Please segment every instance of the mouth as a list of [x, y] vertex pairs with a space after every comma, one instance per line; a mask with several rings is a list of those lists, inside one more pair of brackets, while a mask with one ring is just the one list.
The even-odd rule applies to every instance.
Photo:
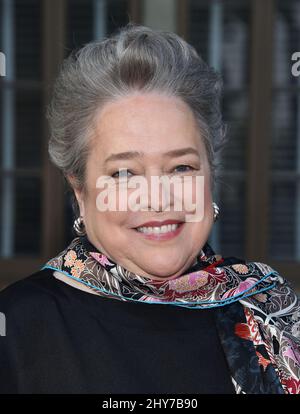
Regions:
[[155, 227], [146, 226], [138, 227], [134, 229], [140, 236], [149, 240], [161, 241], [165, 240], [169, 240], [179, 235], [181, 232], [183, 228], [184, 222], [180, 222], [180, 223], [164, 225], [160, 226], [153, 226]]

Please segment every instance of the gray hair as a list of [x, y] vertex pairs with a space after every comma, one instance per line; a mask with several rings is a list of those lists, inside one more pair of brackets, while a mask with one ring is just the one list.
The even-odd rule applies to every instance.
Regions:
[[[214, 189], [221, 165], [218, 154], [226, 143], [226, 129], [222, 119], [221, 108], [222, 77], [200, 57], [195, 48], [174, 33], [150, 28], [130, 22], [102, 41], [91, 41], [78, 50], [74, 49], [63, 62], [60, 72], [54, 85], [53, 96], [47, 111], [51, 134], [49, 142], [49, 153], [51, 161], [61, 170], [67, 183], [70, 184], [68, 177], [73, 176], [73, 184], [79, 189], [85, 191], [85, 168], [91, 145], [89, 143], [92, 136], [96, 112], [106, 104], [137, 91], [142, 93], [157, 92], [173, 97], [177, 97], [186, 103], [193, 112], [206, 148], [212, 179], [212, 191]], [[79, 211], [76, 199], [72, 193], [74, 213], [78, 215]]]

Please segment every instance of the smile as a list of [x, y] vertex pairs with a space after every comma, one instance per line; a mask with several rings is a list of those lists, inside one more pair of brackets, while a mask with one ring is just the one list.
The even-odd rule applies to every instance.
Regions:
[[139, 227], [135, 229], [139, 234], [151, 240], [168, 240], [172, 238], [177, 236], [181, 231], [184, 223], [179, 223], [177, 224], [172, 224], [160, 226], [150, 227]]
[[158, 227], [138, 227], [137, 230], [146, 234], [160, 234], [175, 231], [178, 226], [178, 224], [174, 224], [170, 225], [165, 225]]

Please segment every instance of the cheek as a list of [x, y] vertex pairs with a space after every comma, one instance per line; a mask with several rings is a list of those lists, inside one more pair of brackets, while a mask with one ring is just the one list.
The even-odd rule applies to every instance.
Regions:
[[127, 217], [127, 212], [109, 211], [104, 211], [100, 212], [95, 208], [89, 216], [89, 220], [93, 226], [99, 230], [99, 229], [104, 232], [110, 232], [110, 234], [115, 234], [116, 238], [118, 236], [116, 232], [126, 227]]
[[[108, 232], [111, 234], [123, 228], [126, 224], [128, 215], [128, 211], [119, 211], [115, 209], [114, 205], [109, 205], [106, 197], [103, 191], [96, 191], [90, 199], [89, 204], [89, 208], [87, 212], [88, 219], [94, 227], [96, 227], [98, 232], [100, 230], [105, 233]], [[102, 200], [105, 204], [105, 209], [103, 206]]]
[[[133, 193], [134, 189], [126, 189], [126, 185], [122, 183], [117, 186], [112, 185], [98, 186], [98, 188], [89, 188], [88, 196], [85, 200], [86, 214], [86, 218], [92, 226], [96, 226], [98, 231], [101, 227], [104, 232], [108, 231], [112, 232], [113, 231], [117, 232], [130, 227], [129, 223], [133, 222], [132, 215], [138, 213], [130, 211], [128, 204], [128, 199], [131, 193]], [[121, 232], [118, 236], [121, 237]]]
[[209, 208], [209, 209], [211, 208], [212, 200], [212, 196], [211, 191], [210, 184], [209, 180], [206, 180], [204, 188], [204, 201], [205, 209]]
[[103, 185], [94, 192], [93, 193], [92, 197], [94, 201], [95, 206], [99, 212], [108, 212], [124, 211], [128, 210], [128, 198], [134, 190], [128, 189], [126, 183], [121, 182], [117, 186], [111, 183]]
[[206, 211], [209, 209], [211, 202], [211, 197], [210, 184], [208, 178], [205, 176], [194, 176], [192, 182], [184, 186], [182, 194], [183, 194], [183, 199], [185, 210], [190, 212], [195, 211], [196, 207], [198, 211]]

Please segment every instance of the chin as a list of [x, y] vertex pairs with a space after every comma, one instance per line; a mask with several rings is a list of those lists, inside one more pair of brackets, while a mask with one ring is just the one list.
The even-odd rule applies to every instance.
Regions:
[[175, 268], [176, 267], [170, 267], [170, 262], [164, 265], [159, 265], [155, 263], [152, 262], [149, 266], [144, 266], [140, 265], [141, 268], [147, 273], [156, 277], [163, 278], [167, 278], [173, 276], [175, 273], [179, 272], [179, 267]]

